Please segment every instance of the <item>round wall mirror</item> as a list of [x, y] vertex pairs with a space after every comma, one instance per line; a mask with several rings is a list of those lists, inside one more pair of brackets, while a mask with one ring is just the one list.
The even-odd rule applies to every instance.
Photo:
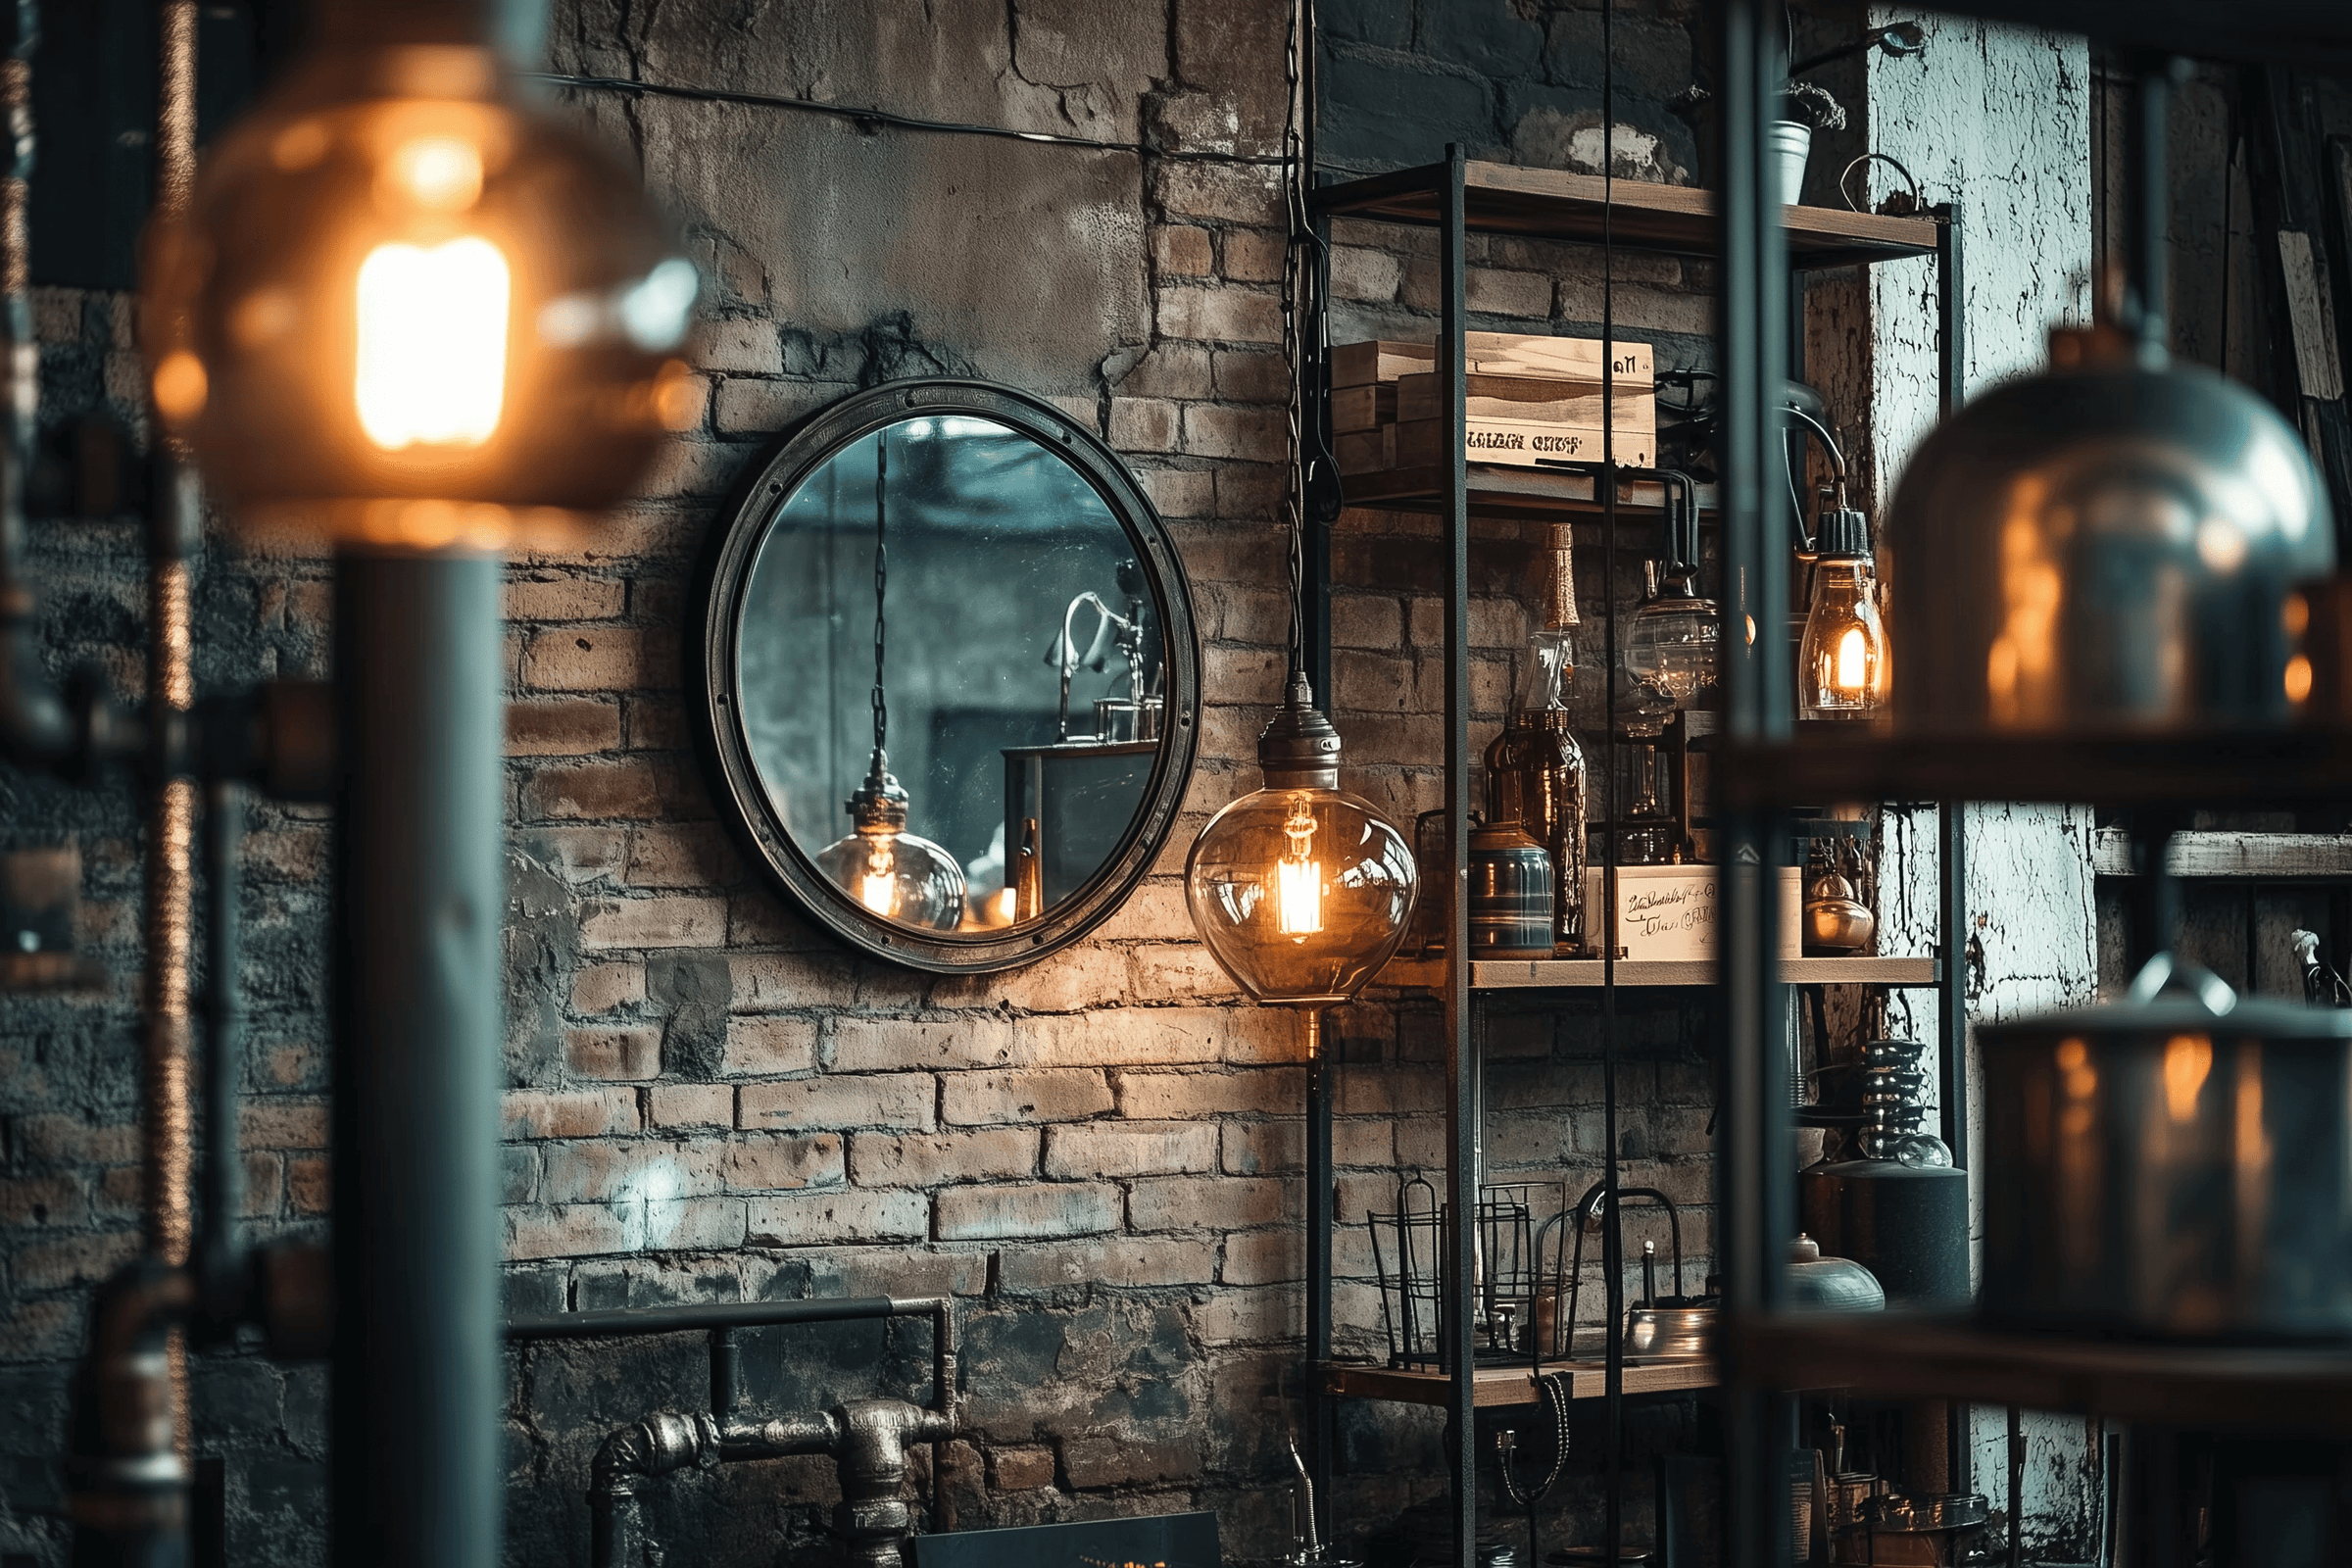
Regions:
[[1155, 513], [1116, 456], [1049, 404], [983, 382], [929, 380], [891, 383], [834, 404], [786, 435], [718, 537], [695, 651], [720, 798], [763, 864], [819, 921], [856, 946], [924, 969], [978, 972], [1025, 962], [1071, 941], [1108, 915], [1151, 865], [1174, 819], [1196, 752], [1200, 661], [1188, 585]]

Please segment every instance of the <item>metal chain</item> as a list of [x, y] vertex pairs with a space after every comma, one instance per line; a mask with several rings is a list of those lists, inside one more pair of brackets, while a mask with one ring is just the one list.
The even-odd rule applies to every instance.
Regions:
[[888, 717], [884, 681], [886, 642], [885, 609], [887, 578], [886, 514], [887, 430], [877, 433], [876, 440], [874, 586], [875, 604], [874, 645], [874, 678], [871, 696], [873, 718], [873, 748], [878, 757], [885, 751]]
[[1298, 316], [1305, 307], [1311, 265], [1311, 226], [1307, 212], [1301, 125], [1301, 35], [1304, 26], [1305, 0], [1292, 0], [1285, 49], [1286, 116], [1282, 146], [1282, 172], [1288, 228], [1281, 312], [1284, 356], [1290, 372], [1287, 412], [1288, 459], [1288, 573], [1290, 592], [1289, 653], [1291, 673], [1297, 674], [1304, 668], [1304, 463], [1301, 350]]

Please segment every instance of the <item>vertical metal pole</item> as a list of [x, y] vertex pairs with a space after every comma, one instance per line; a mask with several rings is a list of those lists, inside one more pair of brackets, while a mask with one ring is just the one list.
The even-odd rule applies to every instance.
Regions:
[[[1764, 122], [1781, 79], [1778, 17], [1754, 0], [1727, 0], [1724, 10], [1724, 437], [1723, 463], [1728, 612], [1723, 636], [1728, 729], [1736, 746], [1783, 742], [1790, 731], [1789, 672], [1785, 634], [1788, 562], [1767, 499], [1779, 474], [1777, 406], [1787, 365], [1787, 263]], [[1783, 852], [1781, 822], [1773, 812], [1727, 817], [1723, 879], [1728, 1147], [1717, 1172], [1729, 1324], [1774, 1311], [1783, 1294], [1782, 1252], [1793, 1232], [1788, 1125], [1787, 1011], [1777, 970], [1777, 861]], [[1725, 1560], [1740, 1568], [1784, 1563], [1789, 1551], [1785, 1455], [1789, 1426], [1788, 1403], [1735, 1359], [1727, 1397], [1730, 1431]]]
[[1954, 201], [1941, 209], [1937, 233], [1939, 332], [1938, 342], [1939, 415], [1947, 417], [1964, 402], [1967, 368], [1966, 308], [1963, 213], [1962, 204]]
[[[143, 1023], [142, 1189], [147, 1251], [152, 1258], [177, 1267], [189, 1261], [193, 1242], [193, 1109], [190, 1079], [196, 782], [187, 773], [188, 714], [194, 704], [192, 637], [192, 560], [201, 545], [202, 508], [195, 476], [177, 443], [167, 439], [156, 447], [150, 538], [148, 711], [154, 795], [149, 799], [146, 894], [146, 989]], [[186, 210], [194, 178], [197, 8], [193, 0], [164, 0], [158, 9], [159, 56], [156, 218], [168, 222]], [[191, 1453], [185, 1337], [175, 1329], [169, 1341], [180, 1456]]]
[[1439, 381], [1449, 431], [1445, 515], [1446, 552], [1445, 799], [1450, 890], [1444, 1002], [1447, 1078], [1448, 1202], [1452, 1216], [1442, 1273], [1445, 1298], [1443, 1352], [1449, 1372], [1447, 1443], [1457, 1568], [1475, 1568], [1477, 1467], [1471, 1325], [1474, 1306], [1477, 1125], [1476, 1067], [1471, 1030], [1468, 908], [1469, 707], [1468, 505], [1466, 449], [1461, 438], [1466, 413], [1464, 370], [1466, 318], [1465, 156], [1459, 144], [1447, 146], [1441, 193], [1442, 327], [1437, 346]]
[[1312, 1413], [1309, 1444], [1318, 1534], [1330, 1540], [1330, 1482], [1334, 1467], [1334, 1425], [1331, 1401], [1322, 1392], [1321, 1365], [1331, 1356], [1333, 1313], [1333, 1238], [1336, 1216], [1332, 1113], [1334, 1086], [1318, 1011], [1309, 1010], [1304, 1016], [1307, 1061], [1305, 1194], [1306, 1258], [1306, 1384], [1302, 1401]]
[[334, 621], [343, 782], [338, 827], [337, 971], [333, 1103], [336, 1320], [333, 1367], [332, 1560], [346, 1568], [494, 1568], [501, 1556], [498, 1150], [502, 1041], [500, 985], [503, 902], [500, 564], [494, 557], [347, 553], [339, 559]]
[[[1966, 890], [1965, 803], [1951, 802], [1938, 808], [1938, 930], [1941, 935], [1937, 998], [1940, 1131], [1959, 1168], [1967, 1168], [1968, 1088], [1966, 1004], [1969, 927]], [[1939, 410], [1946, 418], [1965, 402], [1967, 373], [1966, 292], [1961, 206], [1955, 202], [1946, 207], [1938, 233]], [[1946, 1487], [1954, 1493], [1972, 1491], [1971, 1412], [1967, 1402], [1954, 1400], [1946, 1409]]]
[[233, 780], [215, 780], [208, 789], [204, 824], [209, 931], [204, 1076], [207, 1145], [204, 1192], [203, 1284], [215, 1321], [228, 1322], [235, 1303], [241, 1255], [239, 1229], [244, 1197], [244, 1168], [236, 1130], [244, 1061], [244, 1014], [241, 1003], [241, 861], [244, 828], [244, 786]]

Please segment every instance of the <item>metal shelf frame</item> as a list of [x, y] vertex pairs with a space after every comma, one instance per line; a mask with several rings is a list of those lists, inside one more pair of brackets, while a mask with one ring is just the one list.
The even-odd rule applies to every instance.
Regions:
[[[1767, 206], [1756, 197], [1777, 175], [1760, 127], [1779, 79], [1774, 28], [1758, 0], [1728, 0], [1727, 192], [1715, 196], [1474, 163], [1456, 146], [1437, 165], [1316, 188], [1308, 204], [1324, 256], [1334, 219], [1356, 218], [1435, 226], [1441, 263], [1440, 396], [1458, 428], [1465, 416], [1466, 235], [1475, 229], [1719, 256], [1724, 286], [1726, 583], [1751, 583], [1759, 624], [1782, 624], [1790, 577], [1786, 544], [1764, 524], [1778, 439], [1777, 389], [1787, 375], [1789, 270], [1932, 255], [1938, 261], [1944, 402], [1957, 401], [1962, 293], [1958, 213], [1912, 220]], [[1718, 1222], [1729, 1288], [1740, 1310], [1769, 1309], [1778, 1298], [1782, 1251], [1794, 1229], [1785, 1118], [1761, 1115], [1760, 1105], [1787, 1107], [1792, 1018], [1773, 939], [1770, 865], [1786, 825], [1775, 808], [1726, 816], [1724, 843], [1757, 851], [1753, 866], [1723, 857], [1724, 950], [1712, 973], [1645, 977], [1610, 957], [1589, 965], [1598, 973], [1479, 979], [1469, 961], [1466, 900], [1451, 899], [1446, 957], [1422, 982], [1441, 996], [1446, 1042], [1447, 1194], [1457, 1213], [1476, 1177], [1480, 996], [1594, 982], [1601, 993], [1604, 1084], [1613, 1127], [1618, 1038], [1614, 996], [1620, 984], [1714, 982], [1727, 988], [1724, 1100], [1733, 1131], [1717, 1159]], [[1475, 1568], [1478, 1407], [1518, 1401], [1474, 1364], [1464, 1340], [1473, 1315], [1475, 1227], [1453, 1226], [1446, 1261], [1447, 1374], [1420, 1374], [1407, 1389], [1365, 1369], [1332, 1368], [1333, 1069], [1320, 1057], [1309, 1065], [1306, 1127], [1306, 1386], [1315, 1392], [1310, 1435], [1318, 1499], [1328, 1507], [1334, 1464], [1333, 1395], [1404, 1399], [1444, 1407], [1458, 1568]], [[1465, 449], [1456, 442], [1449, 462], [1348, 497], [1351, 503], [1438, 513], [1445, 520], [1445, 812], [1447, 864], [1468, 867], [1471, 746], [1469, 730], [1469, 546], [1471, 514], [1598, 510], [1611, 553], [1619, 505], [1642, 506], [1602, 464], [1573, 496], [1550, 474], [1507, 494], [1487, 483], [1474, 494]], [[1773, 1420], [1786, 1428], [1785, 1397], [1738, 1381], [1725, 1389], [1737, 1441], [1728, 1499], [1734, 1542], [1761, 1542], [1775, 1502], [1757, 1467]], [[1790, 672], [1776, 641], [1758, 658], [1726, 639], [1731, 744], [1784, 744], [1790, 733]], [[1869, 981], [1936, 988], [1945, 1139], [1965, 1157], [1964, 963], [1912, 959]], [[1603, 1399], [1608, 1410], [1608, 1533], [1617, 1535], [1622, 1399], [1658, 1377], [1625, 1365], [1620, 1268], [1612, 1231], [1604, 1234], [1610, 1320], [1600, 1365], [1578, 1373], [1575, 1392]], [[1331, 530], [1312, 526], [1306, 552], [1307, 658], [1316, 688], [1330, 702]], [[1943, 812], [1938, 957], [1953, 954], [1966, 912], [1958, 812]], [[1300, 364], [1310, 422], [1329, 438], [1326, 368], [1310, 353]], [[1712, 1386], [1712, 1366], [1674, 1372], [1675, 1387]], [[1783, 1167], [1778, 1183], [1734, 1178], [1774, 1158]], [[1616, 658], [1613, 612], [1605, 659]]]

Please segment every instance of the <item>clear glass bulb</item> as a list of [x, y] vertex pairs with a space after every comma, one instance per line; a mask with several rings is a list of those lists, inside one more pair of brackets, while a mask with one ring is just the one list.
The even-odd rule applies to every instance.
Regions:
[[1875, 575], [1868, 558], [1823, 557], [1815, 565], [1808, 612], [1800, 644], [1798, 701], [1802, 717], [1836, 719], [1866, 718], [1880, 710], [1886, 699], [1888, 667], [1886, 634], [1877, 602]]
[[1669, 590], [1642, 605], [1636, 612], [1626, 635], [1624, 662], [1626, 670], [1640, 682], [1657, 689], [1677, 707], [1687, 707], [1697, 694], [1714, 684], [1717, 677], [1721, 634], [1720, 617], [1713, 602]]
[[1337, 788], [1339, 738], [1312, 704], [1303, 679], [1295, 677], [1289, 702], [1259, 741], [1267, 784], [1223, 808], [1205, 826], [1187, 858], [1186, 888], [1189, 912], [1211, 956], [1257, 1002], [1317, 1006], [1348, 1000], [1386, 964], [1402, 940], [1414, 899], [1417, 871], [1409, 844], [1368, 802]]
[[907, 795], [888, 769], [885, 755], [877, 748], [865, 783], [848, 800], [854, 831], [820, 851], [815, 858], [819, 871], [870, 912], [905, 925], [933, 930], [956, 930], [963, 923], [967, 886], [963, 869], [942, 846], [906, 831]]
[[821, 851], [816, 858], [818, 868], [866, 909], [883, 918], [922, 929], [955, 930], [962, 923], [965, 887], [961, 870], [943, 847], [909, 832], [868, 831], [860, 827]]

